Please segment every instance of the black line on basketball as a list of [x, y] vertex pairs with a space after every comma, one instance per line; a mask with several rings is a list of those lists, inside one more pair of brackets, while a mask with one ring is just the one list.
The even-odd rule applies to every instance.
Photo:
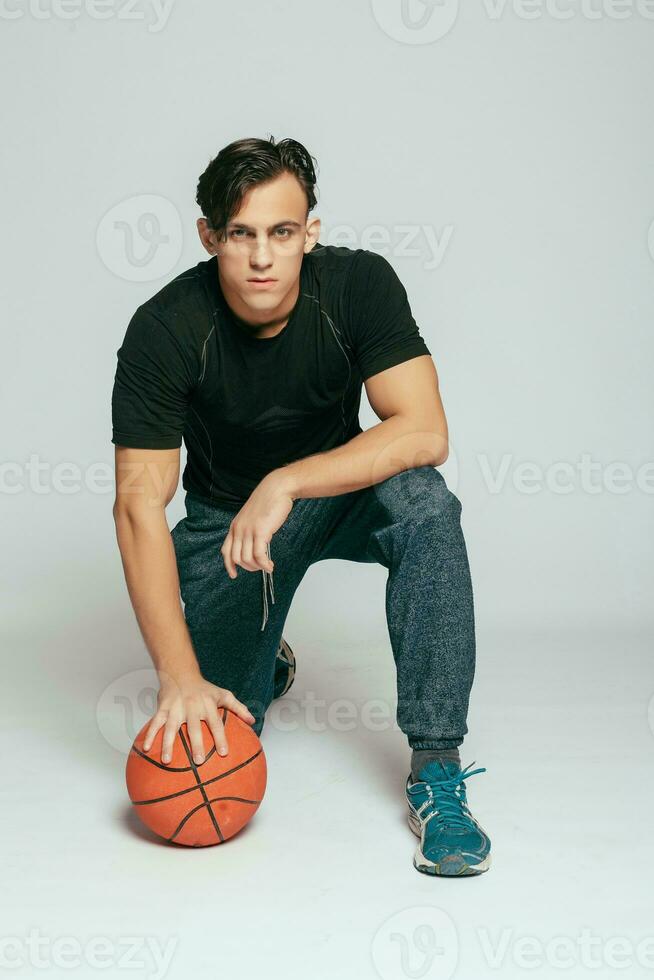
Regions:
[[[165, 839], [170, 842], [175, 842], [174, 840], [190, 817], [196, 813], [206, 805], [204, 802], [196, 806], [186, 814], [174, 832], [172, 836]], [[223, 800], [233, 800], [254, 805], [259, 804], [262, 800], [251, 800], [234, 796], [224, 796], [222, 797], [218, 797], [208, 800], [209, 804]], [[211, 813], [211, 808], [209, 808]]]
[[184, 736], [183, 732], [180, 727], [179, 732], [179, 736], [191, 765], [199, 788], [204, 799], [212, 822], [215, 830], [221, 842], [224, 842], [224, 836], [219, 825], [214, 813], [209, 804], [208, 798], [200, 777], [189, 746]]
[[[203, 787], [207, 786], [230, 775], [234, 772], [250, 763], [262, 753], [263, 749], [262, 746], [255, 754], [227, 771], [198, 784]], [[198, 788], [197, 784], [190, 787], [162, 797], [135, 801], [131, 801], [135, 806], [144, 805], [166, 801], [193, 791]]]

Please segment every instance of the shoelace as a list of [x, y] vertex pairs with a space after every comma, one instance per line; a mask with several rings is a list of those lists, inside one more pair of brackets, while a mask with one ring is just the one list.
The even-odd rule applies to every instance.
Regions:
[[[262, 569], [262, 576], [263, 580], [262, 584], [263, 592], [263, 614], [262, 625], [260, 631], [263, 631], [268, 619], [268, 609], [267, 584], [269, 584], [271, 595], [271, 603], [275, 603], [273, 579], [273, 572], [269, 573]], [[267, 548], [267, 553], [269, 559], [270, 557], [270, 546], [268, 543]]]
[[[476, 763], [472, 762], [464, 769], [452, 777], [441, 780], [421, 780], [409, 789], [409, 793], [423, 792], [422, 787], [426, 785], [428, 797], [420, 806], [416, 812], [422, 818], [424, 811], [433, 806], [434, 810], [426, 815], [425, 820], [435, 818], [439, 824], [462, 830], [469, 830], [472, 820], [465, 796], [465, 780], [471, 776], [486, 771], [484, 767], [469, 771], [471, 766]], [[459, 786], [463, 791], [463, 795], [458, 794]]]

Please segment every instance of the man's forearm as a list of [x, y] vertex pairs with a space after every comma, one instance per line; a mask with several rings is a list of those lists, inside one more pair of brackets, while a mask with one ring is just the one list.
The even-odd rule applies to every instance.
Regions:
[[139, 626], [147, 648], [159, 674], [175, 679], [200, 672], [180, 602], [179, 581], [173, 544], [164, 514], [135, 517], [123, 513], [115, 515], [116, 531], [128, 590]]
[[404, 470], [424, 465], [439, 465], [448, 457], [444, 437], [428, 426], [408, 417], [395, 415], [359, 434], [346, 443], [329, 451], [309, 456], [275, 470], [271, 475], [293, 499], [309, 497], [334, 496], [376, 484]]

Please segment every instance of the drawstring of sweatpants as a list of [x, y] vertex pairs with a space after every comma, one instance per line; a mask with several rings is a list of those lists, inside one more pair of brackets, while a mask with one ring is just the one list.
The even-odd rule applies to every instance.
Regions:
[[[268, 573], [266, 570], [262, 570], [263, 582], [263, 620], [260, 632], [263, 631], [268, 619], [268, 611], [267, 580], [269, 583], [271, 598], [271, 602], [275, 604], [273, 577], [273, 572]], [[267, 555], [270, 560], [270, 547], [268, 543], [267, 548]]]

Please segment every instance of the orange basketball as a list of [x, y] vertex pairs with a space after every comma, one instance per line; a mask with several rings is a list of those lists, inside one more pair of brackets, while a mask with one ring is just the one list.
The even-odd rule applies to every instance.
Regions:
[[264, 796], [267, 779], [267, 769], [265, 755], [259, 738], [249, 725], [227, 708], [219, 708], [219, 716], [224, 727], [229, 751], [226, 756], [218, 755], [209, 727], [201, 720], [205, 760], [202, 764], [194, 763], [186, 723], [182, 724], [173, 744], [171, 761], [165, 764], [160, 761], [164, 728], [158, 731], [148, 753], [142, 749], [150, 721], [145, 724], [137, 736], [129, 753], [126, 766], [126, 778], [128, 793], [139, 817], [149, 828], [169, 842], [194, 847], [219, 844], [233, 836], [252, 818]]

